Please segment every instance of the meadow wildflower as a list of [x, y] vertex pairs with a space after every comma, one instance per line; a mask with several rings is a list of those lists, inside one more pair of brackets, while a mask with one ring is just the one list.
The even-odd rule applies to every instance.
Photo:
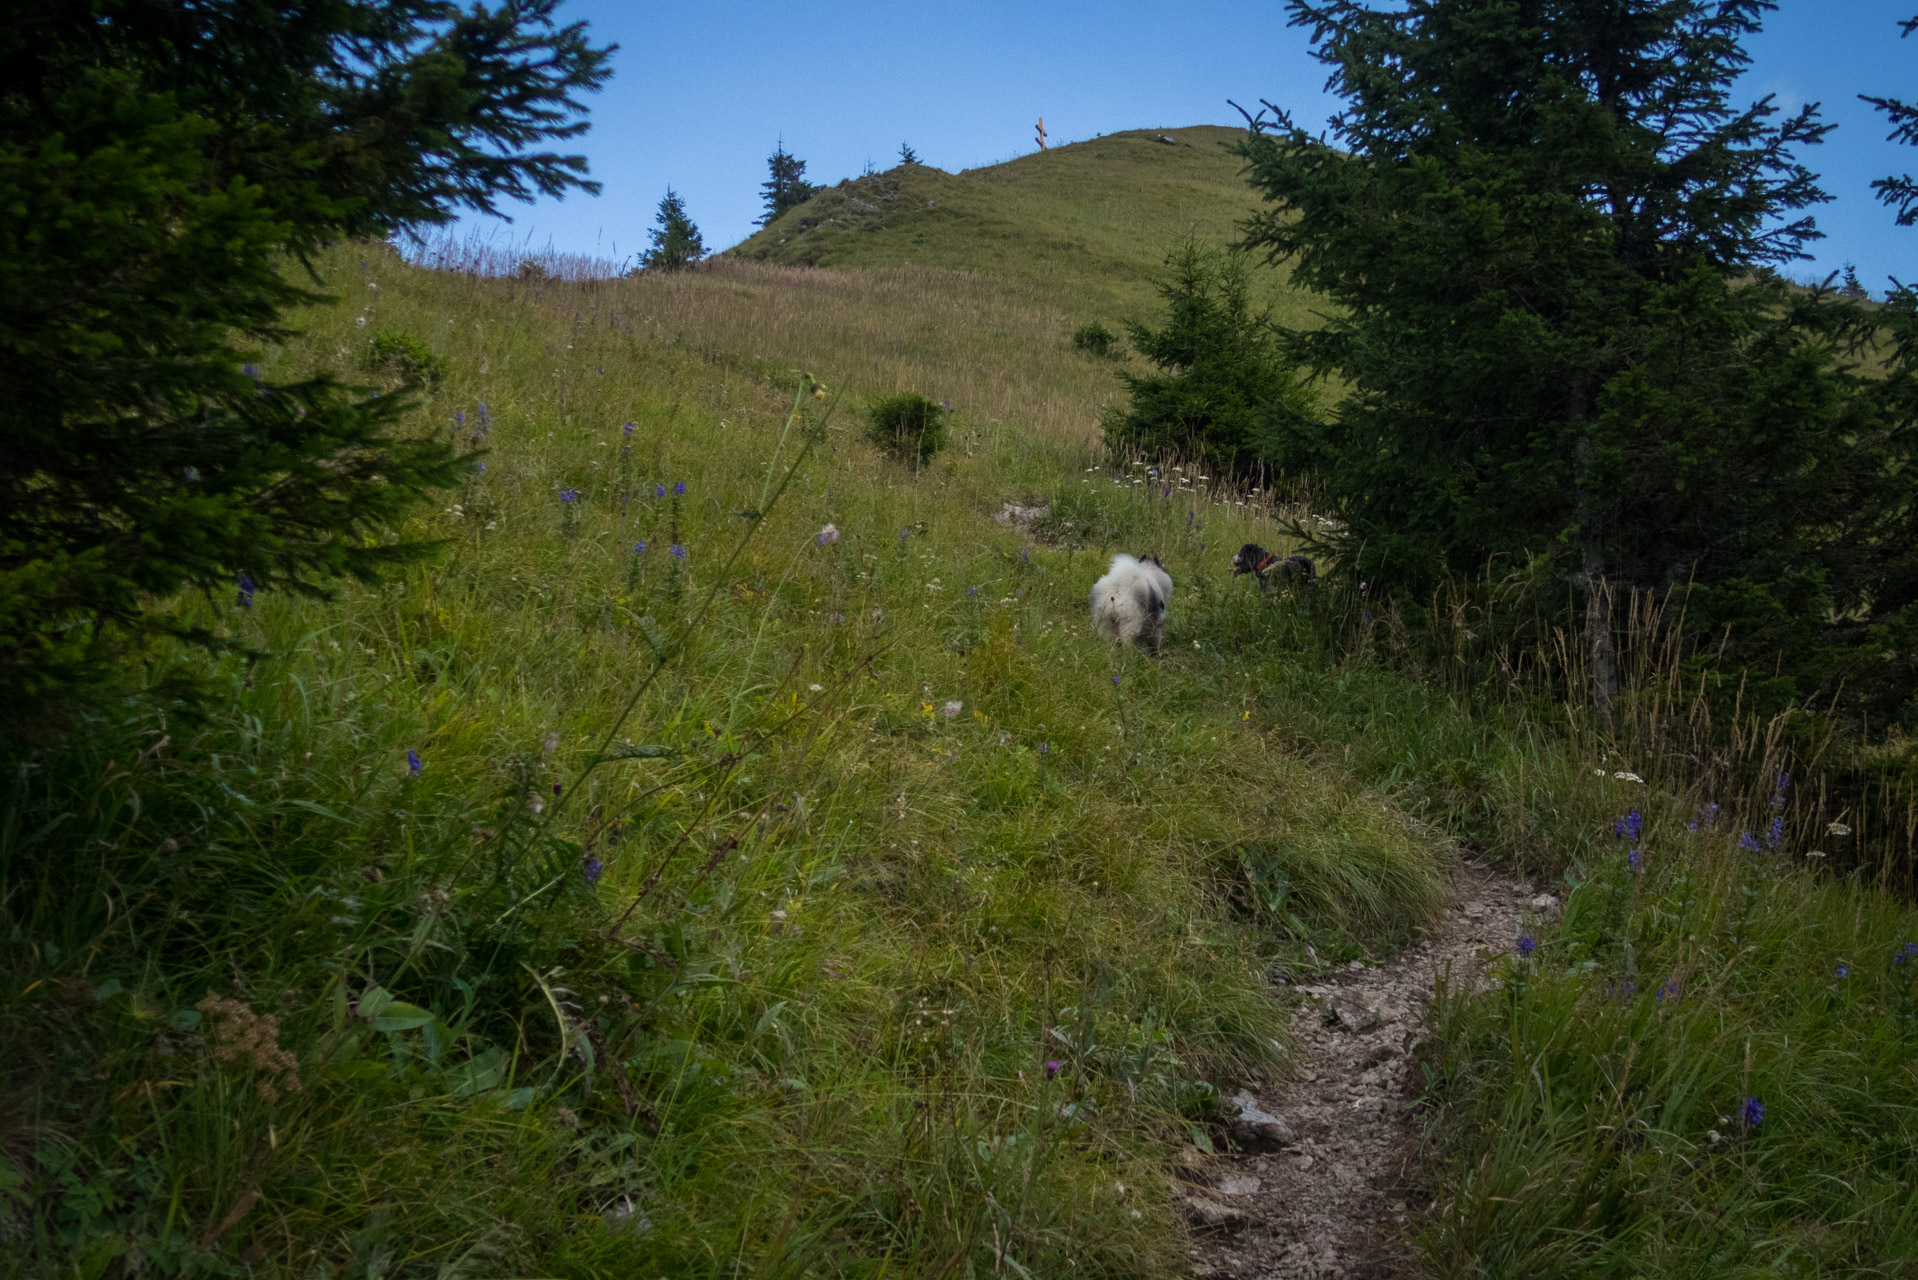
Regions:
[[561, 490], [559, 494], [560, 501], [567, 504], [571, 504], [577, 501], [579, 494], [577, 489], [573, 488], [567, 488]]
[[834, 524], [828, 523], [816, 535], [816, 543], [822, 546], [835, 544], [840, 538], [840, 532]]
[[1827, 828], [1827, 834], [1838, 837], [1849, 836], [1852, 829], [1846, 824], [1840, 821], [1832, 821]]
[[1841, 960], [1836, 964], [1835, 971], [1836, 977], [1842, 980], [1849, 978], [1849, 967], [1847, 963]]
[[1900, 966], [1906, 965], [1912, 959], [1918, 956], [1918, 942], [1909, 941], [1900, 947], [1894, 956], [1894, 964]]
[[674, 543], [669, 547], [669, 554], [676, 559], [683, 560], [687, 557], [687, 550], [682, 544]]
[[1121, 677], [1116, 674], [1112, 676], [1112, 682], [1115, 687], [1119, 687], [1121, 683]]
[[976, 585], [969, 586], [966, 593], [968, 597], [977, 597], [980, 593], [980, 587]]
[[476, 474], [484, 474], [487, 470], [487, 464], [483, 461], [479, 461], [475, 463], [475, 470]]
[[635, 423], [629, 420], [623, 426], [621, 430], [623, 436], [630, 438], [635, 429]]
[[589, 884], [595, 884], [603, 873], [604, 863], [596, 856], [589, 856], [583, 864], [582, 869], [585, 880]]
[[257, 588], [254, 582], [247, 573], [242, 572], [238, 575], [236, 605], [241, 608], [251, 608], [254, 594]]
[[642, 556], [646, 553], [648, 545], [643, 539], [632, 545], [632, 553], [638, 556]]
[[1755, 852], [1759, 850], [1760, 846], [1758, 841], [1752, 833], [1748, 831], [1741, 834], [1738, 847], [1742, 850]]
[[1061, 1069], [1061, 1063], [1055, 1060], [1045, 1062], [1044, 1066], [1047, 1078], [1050, 1079], [1055, 1077]]
[[1766, 848], [1775, 849], [1782, 843], [1784, 838], [1785, 826], [1783, 816], [1774, 817], [1767, 832], [1766, 841]]
[[1654, 1000], [1663, 1001], [1667, 999], [1677, 999], [1682, 991], [1681, 985], [1675, 980], [1668, 980], [1660, 985], [1655, 993]]
[[1643, 822], [1641, 812], [1634, 808], [1627, 815], [1616, 822], [1614, 826], [1615, 835], [1635, 841], [1639, 838], [1642, 832]]
[[415, 749], [407, 749], [406, 756], [409, 776], [418, 776], [423, 770], [424, 765], [421, 757]]
[[1529, 935], [1523, 935], [1518, 939], [1516, 947], [1520, 955], [1529, 957], [1535, 950], [1537, 945], [1534, 939]]
[[1757, 1097], [1745, 1097], [1742, 1101], [1740, 1113], [1740, 1122], [1742, 1127], [1748, 1130], [1755, 1130], [1762, 1124], [1765, 1112], [1764, 1104]]
[[961, 713], [963, 709], [963, 701], [955, 700], [946, 701], [942, 709], [944, 717], [948, 719], [956, 719]]
[[261, 372], [258, 366], [252, 363], [247, 363], [242, 365], [242, 371], [245, 375], [258, 380], [261, 376]]
[[492, 419], [492, 415], [486, 402], [480, 401], [477, 406], [477, 413], [482, 423], [490, 426]]
[[1628, 864], [1633, 871], [1640, 871], [1642, 867], [1642, 850], [1634, 846], [1628, 853]]
[[1042, 742], [1038, 748], [1039, 755], [1047, 755], [1051, 753], [1051, 747], [1049, 742]]

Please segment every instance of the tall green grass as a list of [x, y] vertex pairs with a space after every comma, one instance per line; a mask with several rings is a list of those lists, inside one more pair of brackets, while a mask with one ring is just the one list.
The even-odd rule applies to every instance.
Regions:
[[[410, 334], [450, 367], [417, 420], [479, 448], [469, 481], [403, 533], [442, 540], [439, 563], [332, 599], [209, 599], [199, 620], [235, 643], [231, 657], [171, 656], [218, 692], [198, 707], [130, 703], [59, 750], [12, 766], [0, 815], [1, 1039], [0, 1251], [17, 1274], [1150, 1275], [1178, 1266], [1161, 1156], [1208, 1135], [1221, 1088], [1283, 1067], [1283, 1015], [1265, 975], [1391, 945], [1440, 904], [1447, 842], [1268, 733], [1241, 673], [1271, 610], [1224, 569], [1262, 510], [1096, 471], [1074, 443], [1011, 422], [954, 424], [972, 437], [915, 474], [880, 457], [828, 413], [839, 379], [823, 400], [791, 366], [656, 338], [619, 282], [505, 281], [413, 269], [381, 251], [344, 251], [325, 268], [344, 301], [301, 317], [302, 337], [265, 358], [281, 368], [361, 369], [367, 332]], [[1117, 546], [1162, 553], [1179, 579], [1170, 654], [1156, 662], [1096, 642], [1083, 622], [1084, 588]], [[1000, 498], [1037, 495], [1100, 513], [1097, 532], [1049, 543], [994, 523]]]

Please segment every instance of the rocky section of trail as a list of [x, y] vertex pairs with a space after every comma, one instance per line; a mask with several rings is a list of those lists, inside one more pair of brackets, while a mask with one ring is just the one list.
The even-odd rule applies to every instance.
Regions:
[[1483, 985], [1490, 964], [1510, 950], [1532, 920], [1557, 913], [1557, 900], [1511, 874], [1468, 863], [1456, 875], [1456, 903], [1422, 942], [1373, 967], [1356, 962], [1335, 974], [1294, 988], [1302, 998], [1294, 1022], [1300, 1057], [1294, 1077], [1255, 1096], [1243, 1092], [1226, 1105], [1240, 1114], [1233, 1130], [1243, 1150], [1195, 1160], [1184, 1171], [1183, 1199], [1194, 1229], [1190, 1271], [1202, 1280], [1329, 1280], [1335, 1276], [1373, 1280], [1417, 1274], [1406, 1235], [1408, 1222], [1424, 1207], [1412, 1167], [1420, 1146], [1417, 1117], [1410, 1109], [1421, 1084], [1410, 1052], [1423, 1033], [1422, 1016], [1438, 978]]

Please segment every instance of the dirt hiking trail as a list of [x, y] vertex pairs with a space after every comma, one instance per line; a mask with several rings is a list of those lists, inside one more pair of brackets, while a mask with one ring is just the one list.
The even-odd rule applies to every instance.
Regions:
[[1406, 1226], [1425, 1207], [1412, 1168], [1419, 1149], [1418, 1121], [1410, 1108], [1421, 1082], [1409, 1052], [1423, 1034], [1421, 1019], [1438, 977], [1449, 970], [1452, 983], [1484, 984], [1488, 965], [1507, 952], [1532, 921], [1558, 913], [1558, 900], [1509, 872], [1467, 861], [1456, 870], [1453, 904], [1421, 942], [1372, 967], [1356, 962], [1326, 978], [1293, 987], [1303, 998], [1293, 1020], [1299, 1052], [1294, 1078], [1256, 1095], [1242, 1092], [1225, 1104], [1240, 1117], [1232, 1129], [1242, 1151], [1192, 1157], [1184, 1173], [1184, 1208], [1194, 1227], [1190, 1274], [1203, 1280], [1380, 1280], [1419, 1274]]

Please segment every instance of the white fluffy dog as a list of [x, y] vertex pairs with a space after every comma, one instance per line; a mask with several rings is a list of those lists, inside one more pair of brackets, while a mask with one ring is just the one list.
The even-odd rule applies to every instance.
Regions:
[[1138, 558], [1122, 554], [1115, 556], [1107, 573], [1092, 587], [1090, 606], [1095, 632], [1122, 641], [1142, 639], [1156, 655], [1163, 642], [1167, 607], [1174, 582], [1155, 555]]

